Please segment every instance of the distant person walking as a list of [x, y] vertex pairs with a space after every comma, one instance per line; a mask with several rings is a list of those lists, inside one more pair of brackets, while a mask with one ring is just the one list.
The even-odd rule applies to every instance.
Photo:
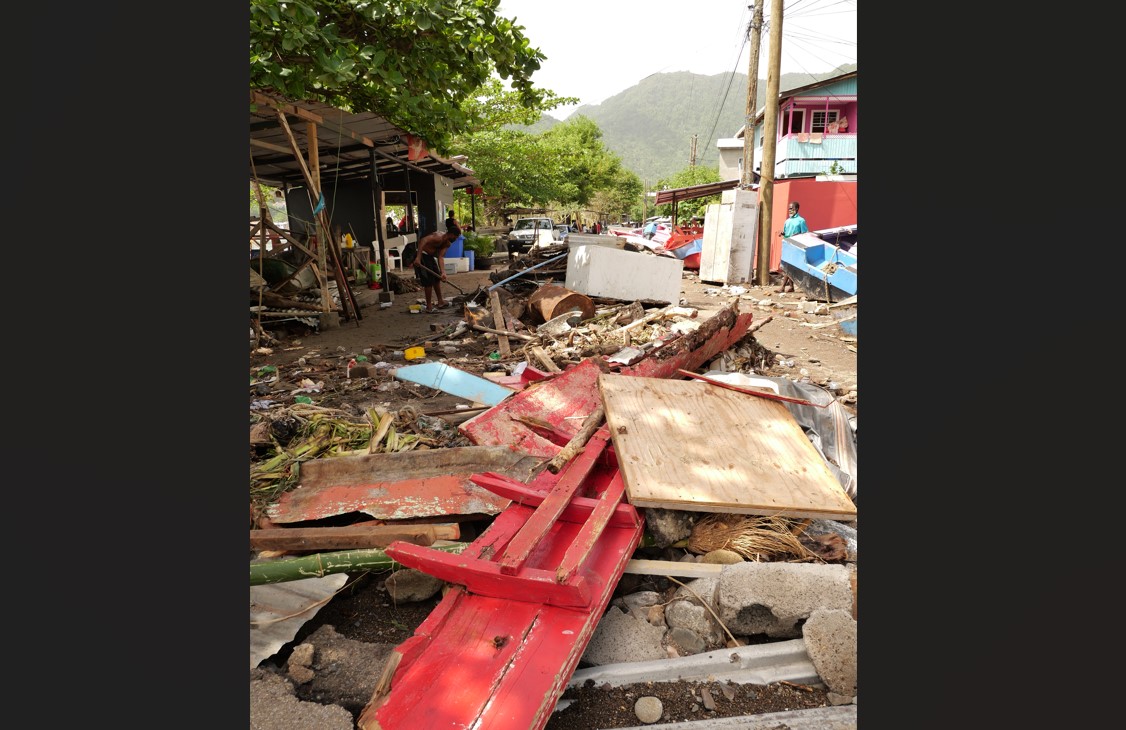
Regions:
[[[809, 231], [806, 221], [799, 213], [800, 207], [800, 203], [796, 201], [792, 201], [788, 207], [788, 216], [783, 225], [783, 229], [778, 235], [783, 238], [790, 237]], [[793, 293], [794, 289], [794, 281], [783, 272], [783, 278], [782, 285], [776, 291], [776, 293], [783, 293], [788, 290]]]

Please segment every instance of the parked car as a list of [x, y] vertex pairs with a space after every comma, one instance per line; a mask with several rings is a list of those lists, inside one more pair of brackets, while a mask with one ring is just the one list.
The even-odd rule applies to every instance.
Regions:
[[508, 251], [511, 254], [523, 253], [533, 246], [545, 246], [552, 245], [556, 241], [553, 221], [549, 218], [543, 217], [536, 217], [532, 218], [521, 218], [516, 221], [507, 239]]
[[569, 226], [562, 224], [558, 224], [554, 226], [554, 234], [553, 236], [556, 241], [566, 242], [570, 230]]

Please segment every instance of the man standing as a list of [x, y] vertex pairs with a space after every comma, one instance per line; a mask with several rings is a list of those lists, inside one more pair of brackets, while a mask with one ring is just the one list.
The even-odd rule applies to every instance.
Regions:
[[444, 271], [444, 255], [452, 243], [460, 234], [460, 230], [455, 228], [442, 232], [433, 232], [423, 237], [418, 243], [416, 256], [412, 263], [416, 278], [424, 288], [427, 314], [438, 311], [432, 303], [432, 298], [436, 294], [436, 308], [444, 308], [448, 303], [443, 299], [440, 285], [440, 281], [449, 281]]
[[[777, 235], [784, 238], [808, 232], [809, 230], [805, 220], [799, 213], [800, 203], [796, 201], [792, 201], [788, 207], [788, 216], [783, 225], [783, 230]], [[788, 289], [792, 293], [794, 290], [794, 284], [791, 278], [783, 273], [783, 281], [781, 287], [776, 290], [776, 293], [783, 293]]]

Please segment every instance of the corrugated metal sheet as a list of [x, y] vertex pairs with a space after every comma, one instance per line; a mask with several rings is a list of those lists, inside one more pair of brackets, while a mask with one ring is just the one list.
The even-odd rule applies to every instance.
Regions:
[[380, 174], [400, 172], [408, 168], [441, 176], [451, 180], [454, 189], [481, 186], [473, 171], [453, 159], [442, 158], [431, 152], [420, 160], [408, 161], [408, 133], [375, 112], [351, 113], [319, 102], [287, 100], [251, 90], [250, 135], [251, 164], [250, 177], [275, 187], [291, 186], [302, 187], [306, 185], [301, 162], [294, 157], [288, 136], [279, 121], [277, 109], [283, 110], [299, 148], [306, 154], [310, 148], [309, 123], [314, 126], [319, 162], [333, 171], [334, 180], [345, 181], [370, 177], [370, 151], [375, 150]]
[[[659, 205], [700, 198], [721, 193], [725, 190], [732, 189], [739, 185], [740, 179], [735, 179], [719, 182], [707, 183], [675, 189], [662, 190], [657, 192], [654, 204]], [[759, 177], [756, 173], [754, 182], [758, 182]]]

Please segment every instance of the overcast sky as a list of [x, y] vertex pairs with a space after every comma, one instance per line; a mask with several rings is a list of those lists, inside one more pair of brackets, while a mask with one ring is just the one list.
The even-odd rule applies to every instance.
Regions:
[[[752, 14], [749, 0], [500, 0], [499, 14], [524, 26], [524, 35], [548, 57], [532, 78], [536, 85], [564, 96], [580, 97], [582, 104], [597, 104], [631, 87], [651, 74], [685, 71], [709, 75], [733, 72], [748, 73], [750, 51], [747, 30]], [[857, 63], [857, 0], [783, 0], [781, 73], [823, 73], [843, 64]], [[772, 6], [768, 1], [763, 7], [764, 26], [760, 40], [759, 78], [765, 78], [770, 57], [769, 28]], [[548, 113], [557, 118], [566, 118], [577, 106], [560, 107]]]

